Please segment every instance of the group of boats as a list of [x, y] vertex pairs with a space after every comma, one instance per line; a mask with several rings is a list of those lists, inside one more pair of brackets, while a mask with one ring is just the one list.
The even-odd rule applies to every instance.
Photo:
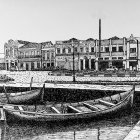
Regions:
[[54, 103], [46, 104], [43, 99], [44, 95], [45, 84], [43, 84], [42, 88], [41, 88], [34, 90], [30, 90], [25, 92], [11, 93], [7, 93], [5, 87], [5, 93], [0, 95], [1, 101], [1, 105], [4, 111], [6, 118], [7, 121], [23, 121], [48, 122], [65, 121], [81, 119], [87, 119], [91, 118], [94, 119], [102, 117], [106, 117], [118, 114], [118, 113], [126, 110], [130, 110], [133, 104], [134, 93], [135, 91], [135, 86], [133, 86], [130, 90], [122, 92], [118, 92], [117, 94], [96, 99], [71, 103], [66, 102], [58, 103]]

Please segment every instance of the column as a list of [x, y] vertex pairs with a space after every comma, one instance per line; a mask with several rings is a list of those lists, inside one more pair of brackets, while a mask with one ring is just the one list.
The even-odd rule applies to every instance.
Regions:
[[81, 59], [79, 59], [79, 70], [81, 70]]
[[91, 69], [91, 56], [89, 59], [89, 69]]
[[26, 70], [26, 64], [27, 63], [23, 62], [23, 69]]
[[85, 59], [83, 59], [83, 70], [85, 70]]
[[126, 48], [126, 68], [130, 69], [129, 68], [129, 61], [130, 49], [130, 42], [128, 42]]

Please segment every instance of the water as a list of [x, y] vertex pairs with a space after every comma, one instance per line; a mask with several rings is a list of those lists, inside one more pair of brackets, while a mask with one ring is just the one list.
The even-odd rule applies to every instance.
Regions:
[[1, 140], [51, 140], [123, 140], [123, 139], [133, 127], [137, 122], [139, 119], [139, 111], [138, 113], [139, 107], [136, 107], [132, 112], [132, 113], [121, 117], [112, 119], [96, 121], [96, 122], [89, 120], [91, 121], [74, 122], [64, 123], [46, 124], [48, 123], [30, 124], [21, 123], [19, 124], [17, 123], [1, 124], [0, 135], [1, 133]]

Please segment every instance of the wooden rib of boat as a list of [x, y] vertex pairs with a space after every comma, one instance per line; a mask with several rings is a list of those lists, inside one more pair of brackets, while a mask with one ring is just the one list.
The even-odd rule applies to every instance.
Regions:
[[4, 94], [0, 96], [1, 99], [0, 100], [2, 103], [15, 104], [19, 104], [17, 105], [22, 104], [35, 104], [37, 102], [41, 102], [42, 99], [44, 95], [44, 91], [45, 85], [44, 83], [43, 87], [38, 89], [21, 92], [13, 93], [7, 93], [5, 90], [5, 96]]
[[130, 110], [131, 105], [133, 104], [134, 88], [131, 89], [131, 90], [124, 92], [120, 93], [110, 96], [105, 97], [94, 100], [90, 100], [82, 102], [74, 103], [67, 103], [51, 105], [45, 105], [31, 106], [17, 105], [7, 104], [3, 106], [3, 107], [5, 111], [7, 121], [11, 121], [10, 122], [15, 120], [18, 121], [44, 121], [48, 122], [59, 121], [71, 120], [76, 119], [95, 118], [101, 117], [104, 116], [104, 117], [111, 116], [114, 114], [120, 113], [121, 110]]

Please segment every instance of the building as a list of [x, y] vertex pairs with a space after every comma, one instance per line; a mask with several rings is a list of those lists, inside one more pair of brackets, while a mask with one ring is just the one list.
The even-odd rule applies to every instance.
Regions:
[[[140, 68], [140, 53], [139, 42], [140, 38], [136, 37], [132, 37], [134, 36], [132, 35], [128, 38], [124, 37], [122, 38], [114, 37], [107, 39], [101, 40], [101, 44], [99, 49], [99, 40], [90, 38], [86, 40], [80, 40], [73, 38], [69, 40], [63, 41], [56, 41], [55, 48], [56, 46], [56, 66], [67, 69], [72, 70], [73, 68], [76, 70], [104, 70], [112, 66], [116, 66], [119, 70], [121, 68], [133, 70], [139, 70]], [[73, 61], [74, 63], [76, 65], [73, 65]]]
[[78, 40], [74, 38], [72, 38], [72, 39], [64, 41], [56, 41], [55, 47], [56, 49], [56, 66], [59, 67], [71, 70], [73, 70], [73, 59], [75, 64], [74, 66], [75, 70], [93, 69], [95, 69], [95, 40], [91, 38], [90, 38], [86, 40]]
[[56, 41], [54, 45], [53, 45], [51, 41], [39, 43], [30, 42], [26, 41], [19, 40], [17, 41], [9, 40], [7, 44], [6, 42], [4, 46], [5, 54], [5, 65], [7, 70], [11, 70], [11, 68], [15, 68], [21, 70], [38, 70], [40, 69], [45, 70], [56, 67], [63, 69], [74, 70], [72, 69], [79, 70], [105, 70], [110, 67], [114, 66], [120, 69], [120, 68], [132, 70], [140, 70], [140, 49], [139, 45], [140, 43], [140, 39], [139, 37], [135, 37], [132, 35], [128, 38], [124, 37], [122, 38], [114, 37], [107, 39], [100, 40], [100, 41], [96, 39], [90, 38], [86, 40], [79, 40], [75, 38], [70, 39], [68, 40], [60, 41]]
[[5, 63], [4, 58], [0, 58], [0, 70], [5, 70]]
[[55, 67], [55, 48], [51, 41], [49, 42], [44, 42], [40, 43], [42, 44], [42, 59], [43, 69], [47, 69]]
[[46, 48], [51, 48], [52, 45], [53, 47], [53, 45], [51, 41], [49, 42], [38, 43], [23, 41], [19, 40], [18, 42], [21, 44], [23, 44], [20, 48], [19, 46], [18, 53], [18, 66], [20, 70], [40, 70], [38, 69], [46, 68], [48, 66], [54, 65], [54, 62], [52, 62], [53, 60], [49, 57], [48, 59], [47, 54], [48, 56]]
[[8, 41], [8, 42], [4, 44], [4, 58], [6, 70], [16, 69], [18, 65], [18, 56], [17, 58], [18, 54], [18, 48], [19, 44], [18, 41], [15, 41], [11, 39], [9, 40]]

